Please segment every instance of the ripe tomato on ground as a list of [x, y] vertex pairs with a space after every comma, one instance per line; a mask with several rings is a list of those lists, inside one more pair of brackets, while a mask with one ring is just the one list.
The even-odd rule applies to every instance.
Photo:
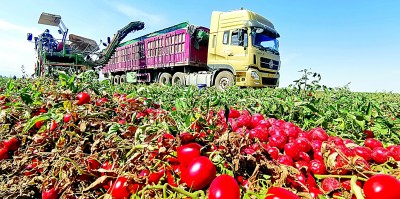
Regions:
[[14, 137], [10, 138], [10, 139], [3, 142], [4, 148], [8, 150], [14, 151], [17, 150], [20, 144], [18, 139], [15, 137]]
[[180, 163], [185, 166], [186, 166], [195, 158], [200, 156], [200, 150], [202, 147], [202, 146], [196, 143], [191, 143], [177, 147], [177, 158]]
[[283, 188], [277, 187], [273, 187], [268, 189], [267, 196], [265, 199], [300, 199], [299, 197], [290, 191]]
[[208, 199], [240, 199], [240, 189], [238, 184], [234, 178], [228, 175], [224, 174], [222, 174], [214, 179], [211, 184], [208, 193]]
[[130, 193], [128, 191], [128, 182], [127, 184], [128, 178], [123, 176], [121, 177], [119, 177], [113, 184], [109, 191], [110, 191], [110, 193], [114, 199], [125, 199], [129, 197], [130, 195]]
[[191, 161], [187, 167], [181, 167], [181, 176], [182, 180], [186, 183], [188, 187], [190, 187], [194, 190], [198, 190], [203, 188], [207, 186], [212, 182], [216, 175], [216, 168], [211, 160], [210, 161], [207, 157], [201, 156], [199, 156]]
[[78, 94], [77, 97], [78, 101], [78, 105], [81, 105], [86, 104], [90, 102], [90, 96], [89, 94], [85, 92], [82, 92]]
[[378, 174], [374, 176], [373, 176], [366, 181], [363, 187], [364, 194], [366, 195], [366, 198], [371, 199], [398, 199], [400, 196], [400, 181], [395, 178], [392, 176], [384, 174]]

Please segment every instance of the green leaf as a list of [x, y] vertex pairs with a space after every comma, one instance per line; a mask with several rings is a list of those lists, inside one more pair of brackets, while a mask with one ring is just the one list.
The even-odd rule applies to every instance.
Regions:
[[14, 86], [14, 82], [10, 79], [7, 84], [7, 93], [9, 93], [13, 90]]
[[120, 126], [120, 124], [115, 124], [111, 125], [109, 129], [108, 134], [115, 133], [119, 130]]
[[28, 93], [27, 92], [27, 88], [25, 88], [21, 90], [20, 95], [21, 98], [26, 105], [28, 105], [34, 102], [33, 101], [33, 100], [30, 94]]
[[106, 133], [106, 137], [105, 140], [109, 140], [110, 138], [111, 137], [116, 134], [117, 134], [117, 133], [120, 128], [120, 124], [116, 124], [118, 123], [111, 125], [109, 129], [107, 135]]
[[313, 107], [315, 106], [309, 103], [305, 103], [304, 106], [308, 108], [312, 111], [317, 113], [320, 114], [320, 113], [317, 108]]
[[50, 119], [51, 113], [47, 113], [31, 118], [25, 126], [22, 132], [22, 134], [24, 134], [28, 132], [37, 122], [44, 121]]

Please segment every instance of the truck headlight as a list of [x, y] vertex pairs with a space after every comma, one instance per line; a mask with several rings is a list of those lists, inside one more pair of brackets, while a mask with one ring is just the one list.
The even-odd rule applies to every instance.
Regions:
[[254, 71], [252, 72], [251, 73], [251, 77], [256, 80], [260, 80], [260, 78], [258, 74]]

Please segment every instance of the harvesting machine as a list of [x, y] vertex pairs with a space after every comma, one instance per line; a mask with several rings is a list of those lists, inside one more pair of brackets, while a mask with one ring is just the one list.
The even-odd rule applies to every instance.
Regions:
[[31, 42], [35, 43], [35, 49], [37, 57], [35, 65], [34, 75], [38, 77], [43, 76], [52, 75], [54, 70], [62, 70], [71, 73], [78, 73], [88, 69], [93, 69], [98, 66], [106, 64], [114, 53], [116, 48], [125, 37], [130, 33], [140, 30], [144, 28], [144, 22], [136, 21], [131, 22], [116, 33], [112, 39], [107, 38], [108, 44], [102, 43], [107, 47], [101, 51], [99, 46], [102, 42], [98, 44], [94, 40], [73, 34], [68, 34], [68, 29], [63, 22], [60, 15], [56, 15], [43, 12], [40, 16], [38, 24], [53, 26], [58, 27], [58, 33], [62, 35], [62, 39], [55, 39], [47, 29], [41, 34], [33, 38], [32, 33], [27, 33], [27, 40]]

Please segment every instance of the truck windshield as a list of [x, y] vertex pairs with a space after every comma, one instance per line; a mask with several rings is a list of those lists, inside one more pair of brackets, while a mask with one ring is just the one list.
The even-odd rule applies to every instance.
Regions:
[[257, 33], [254, 31], [252, 31], [252, 42], [253, 46], [257, 47], [263, 50], [267, 50], [272, 52], [275, 53], [279, 53], [279, 49], [278, 40], [269, 36], [264, 33], [265, 31], [262, 33]]

